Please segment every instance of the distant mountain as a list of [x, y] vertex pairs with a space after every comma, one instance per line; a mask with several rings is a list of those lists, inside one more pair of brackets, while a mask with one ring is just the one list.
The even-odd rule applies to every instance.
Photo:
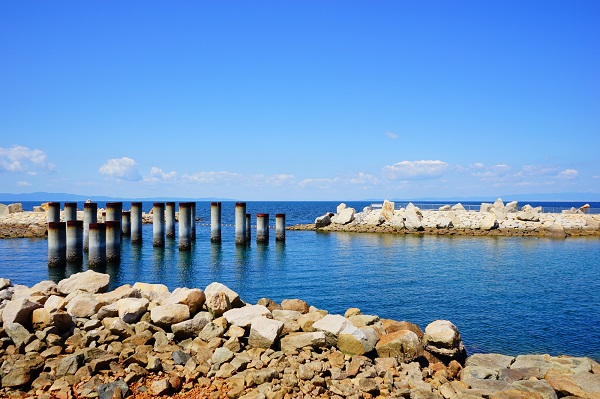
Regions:
[[88, 200], [105, 202], [126, 200], [124, 201], [235, 201], [235, 199], [219, 198], [210, 197], [204, 198], [192, 198], [170, 197], [136, 198], [120, 198], [101, 196], [91, 196], [63, 193], [33, 192], [35, 193], [24, 193], [18, 194], [4, 193], [0, 193], [0, 202], [9, 202], [11, 203], [24, 201], [47, 202], [53, 201], [60, 202], [71, 201], [75, 202]]

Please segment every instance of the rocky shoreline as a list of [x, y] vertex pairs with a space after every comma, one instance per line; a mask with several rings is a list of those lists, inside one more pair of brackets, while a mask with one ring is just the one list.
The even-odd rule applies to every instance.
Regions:
[[499, 199], [492, 204], [482, 203], [479, 211], [467, 211], [460, 203], [453, 206], [446, 205], [437, 210], [422, 210], [410, 203], [405, 208], [395, 209], [395, 203], [385, 200], [381, 209], [372, 209], [366, 206], [360, 213], [342, 203], [337, 208], [336, 213], [329, 213], [316, 218], [314, 224], [303, 224], [287, 227], [291, 230], [335, 231], [366, 233], [417, 234], [440, 235], [487, 236], [521, 236], [563, 238], [571, 236], [585, 236], [600, 237], [600, 215], [587, 214], [590, 205], [557, 213], [543, 213], [541, 207], [535, 208], [525, 204], [519, 211], [517, 202], [504, 203]]
[[600, 364], [589, 358], [541, 355], [466, 354], [459, 331], [449, 320], [433, 320], [424, 330], [410, 322], [385, 319], [375, 315], [365, 315], [357, 308], [348, 309], [344, 315], [335, 315], [309, 305], [301, 299], [288, 299], [278, 303], [264, 297], [255, 304], [247, 304], [232, 290], [220, 283], [212, 283], [203, 289], [177, 288], [170, 293], [165, 285], [141, 283], [121, 286], [107, 293], [110, 276], [89, 269], [56, 283], [46, 280], [31, 287], [13, 285], [8, 279], [0, 279], [0, 396], [8, 398], [138, 398], [157, 397], [272, 399], [299, 398], [364, 399], [384, 397], [419, 399], [509, 399], [600, 398]]

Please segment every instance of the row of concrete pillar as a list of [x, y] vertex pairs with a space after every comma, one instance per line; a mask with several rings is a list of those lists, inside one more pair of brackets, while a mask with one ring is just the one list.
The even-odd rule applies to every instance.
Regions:
[[[82, 251], [90, 252], [88, 258], [91, 266], [120, 260], [120, 245], [123, 236], [131, 237], [131, 243], [142, 243], [142, 202], [132, 202], [131, 211], [123, 211], [121, 202], [107, 203], [104, 223], [97, 223], [97, 204], [88, 202], [84, 204], [84, 221], [77, 221], [77, 203], [65, 203], [64, 216], [65, 222], [60, 222], [60, 203], [51, 202], [47, 213], [48, 225], [48, 265], [59, 265], [69, 261], [82, 261]], [[175, 202], [160, 203], [153, 203], [153, 246], [160, 247], [165, 246], [165, 236], [170, 238], [175, 237]], [[190, 250], [192, 241], [196, 240], [196, 202], [180, 202], [179, 207], [179, 249], [183, 251]], [[245, 245], [251, 243], [251, 215], [246, 213], [246, 203], [238, 202], [235, 208], [235, 241], [237, 245]], [[211, 243], [221, 243], [221, 202], [212, 202], [211, 207]], [[257, 243], [269, 243], [269, 214], [259, 213], [257, 217], [257, 228], [256, 239]], [[285, 241], [285, 214], [276, 214], [276, 241]]]

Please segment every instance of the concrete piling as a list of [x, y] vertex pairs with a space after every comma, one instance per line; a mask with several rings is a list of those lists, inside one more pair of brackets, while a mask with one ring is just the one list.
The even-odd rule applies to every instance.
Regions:
[[165, 218], [166, 230], [166, 238], [175, 238], [175, 202], [166, 202]]
[[268, 243], [269, 239], [269, 233], [268, 229], [269, 215], [267, 214], [260, 213], [256, 215], [256, 243]]
[[66, 222], [48, 222], [48, 266], [62, 266], [66, 264]]
[[211, 242], [216, 243], [221, 243], [222, 238], [221, 235], [221, 202], [211, 202]]
[[60, 203], [58, 202], [49, 202], [48, 204], [47, 217], [47, 222], [50, 223], [56, 222], [60, 222]]
[[63, 213], [64, 217], [64, 221], [66, 222], [74, 220], [77, 220], [77, 203], [75, 202], [65, 202], [64, 205], [64, 211]]
[[89, 223], [89, 253], [88, 258], [90, 267], [99, 266], [106, 264], [106, 225], [103, 223]]
[[196, 241], [196, 205], [197, 205], [195, 201], [191, 202], [189, 202], [190, 210], [190, 237], [192, 241]]
[[69, 262], [81, 262], [83, 259], [83, 230], [84, 222], [81, 220], [68, 220], [66, 223], [66, 260]]
[[[115, 221], [119, 223], [119, 229], [121, 232], [121, 225], [123, 202], [107, 202], [106, 205], [106, 213], [105, 222], [111, 221]], [[121, 237], [118, 238], [121, 240]]]
[[120, 251], [121, 233], [120, 222], [116, 221], [106, 221], [105, 226], [106, 226], [105, 231], [106, 243], [105, 241], [106, 251], [106, 262], [120, 262]]
[[192, 203], [184, 202], [179, 204], [179, 242], [178, 246], [180, 251], [186, 251], [191, 249], [191, 211]]
[[132, 202], [131, 207], [131, 243], [142, 244], [142, 202]]
[[165, 243], [165, 231], [164, 218], [165, 204], [157, 202], [153, 204], [153, 246], [158, 247], [164, 247]]
[[286, 215], [284, 214], [276, 214], [276, 218], [275, 231], [276, 241], [285, 241], [285, 233]]
[[246, 245], [246, 202], [237, 202], [235, 206], [235, 239], [236, 245]]
[[87, 202], [84, 205], [84, 209], [83, 232], [83, 249], [86, 253], [89, 249], [89, 223], [97, 223], [97, 203]]
[[131, 235], [131, 212], [129, 211], [122, 211], [121, 223], [123, 236], [128, 237], [132, 236]]
[[247, 245], [250, 245], [251, 241], [251, 215], [250, 213], [246, 213], [246, 228], [245, 232], [246, 242]]

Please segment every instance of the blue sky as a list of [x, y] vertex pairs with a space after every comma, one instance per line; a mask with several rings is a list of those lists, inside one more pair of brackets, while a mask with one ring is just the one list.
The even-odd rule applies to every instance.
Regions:
[[495, 197], [500, 195], [600, 191], [600, 2], [596, 1], [218, 1], [126, 1], [47, 2], [11, 1], [0, 2], [0, 192], [15, 193], [42, 191], [123, 197], [221, 197], [248, 200], [358, 200], [368, 198]]

